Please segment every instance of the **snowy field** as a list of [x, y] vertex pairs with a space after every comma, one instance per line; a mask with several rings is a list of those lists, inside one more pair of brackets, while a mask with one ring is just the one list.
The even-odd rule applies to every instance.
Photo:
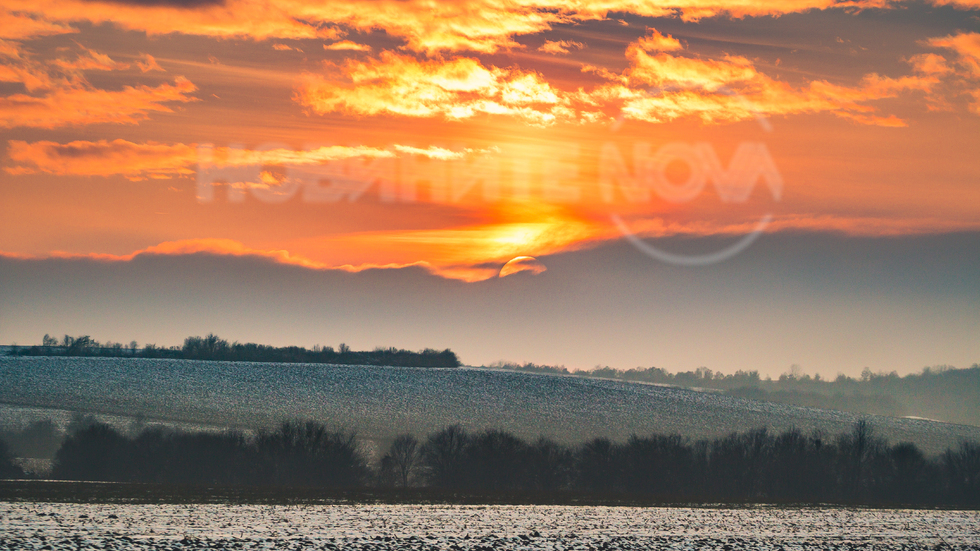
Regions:
[[980, 548], [980, 511], [886, 510], [752, 507], [735, 509], [526, 506], [319, 505], [295, 506], [229, 505], [127, 505], [27, 503], [0, 503], [0, 549], [47, 551], [75, 549], [133, 550], [242, 549], [283, 550], [314, 549], [403, 550], [618, 549], [715, 549], [719, 550], [836, 549], [896, 550]]

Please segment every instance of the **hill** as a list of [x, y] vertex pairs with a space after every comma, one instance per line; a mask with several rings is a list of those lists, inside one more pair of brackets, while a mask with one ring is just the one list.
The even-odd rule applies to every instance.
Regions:
[[843, 434], [860, 418], [869, 419], [878, 435], [893, 441], [913, 441], [928, 452], [938, 452], [965, 439], [980, 440], [980, 427], [881, 416], [863, 416], [850, 413], [750, 400], [720, 394], [625, 381], [464, 368], [422, 368], [231, 362], [125, 358], [50, 357], [0, 357], [0, 404], [117, 415], [152, 420], [248, 428], [272, 425], [287, 418], [312, 419], [355, 430], [363, 437], [380, 440], [402, 431], [425, 434], [457, 422], [467, 429], [499, 428], [529, 439], [542, 435], [566, 442], [580, 442], [599, 435], [622, 441], [632, 434], [678, 433], [693, 439], [762, 427]]
[[831, 380], [803, 373], [796, 366], [776, 379], [762, 378], [758, 371], [740, 371], [727, 375], [702, 367], [696, 370], [674, 373], [655, 367], [621, 370], [600, 366], [588, 371], [569, 372], [564, 366], [508, 363], [498, 362], [490, 367], [532, 373], [566, 375], [650, 383], [697, 389], [708, 389], [743, 398], [864, 414], [900, 417], [918, 417], [954, 423], [980, 426], [980, 363], [964, 369], [947, 366], [926, 367], [921, 372], [900, 376], [896, 373], [873, 372], [867, 367], [857, 379], [842, 374]]

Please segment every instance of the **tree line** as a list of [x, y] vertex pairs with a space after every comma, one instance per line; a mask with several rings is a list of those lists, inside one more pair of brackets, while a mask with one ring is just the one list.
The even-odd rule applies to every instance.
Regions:
[[775, 379], [761, 376], [758, 371], [739, 371], [727, 374], [704, 367], [675, 373], [656, 367], [621, 370], [605, 366], [597, 366], [590, 370], [572, 372], [563, 366], [497, 362], [485, 367], [513, 370], [531, 373], [569, 375], [714, 390], [742, 398], [877, 415], [900, 416], [916, 416], [963, 424], [980, 425], [980, 363], [961, 369], [948, 366], [925, 367], [921, 372], [900, 376], [895, 372], [874, 372], [866, 367], [858, 378], [840, 374], [832, 379], [823, 378], [818, 374], [811, 376], [796, 365]]
[[370, 351], [353, 351], [345, 344], [341, 344], [338, 349], [328, 346], [322, 347], [317, 345], [310, 349], [298, 346], [278, 347], [252, 343], [230, 342], [213, 334], [187, 337], [181, 347], [159, 347], [153, 344], [147, 344], [141, 348], [133, 341], [127, 345], [110, 342], [103, 344], [86, 335], [75, 337], [67, 335], [60, 341], [46, 334], [40, 346], [13, 347], [11, 355], [30, 356], [82, 356], [160, 358], [220, 361], [299, 363], [320, 363], [350, 365], [371, 365], [409, 367], [458, 367], [462, 365], [455, 353], [449, 349], [439, 350], [428, 348], [416, 352], [392, 347], [378, 347]]
[[[55, 479], [177, 484], [347, 488], [386, 487], [436, 489], [475, 495], [521, 493], [554, 498], [582, 496], [628, 497], [667, 503], [829, 503], [883, 505], [928, 505], [980, 507], [980, 444], [966, 442], [935, 457], [926, 457], [913, 443], [890, 444], [876, 437], [870, 424], [861, 420], [848, 432], [832, 438], [793, 430], [777, 433], [759, 429], [708, 440], [690, 441], [678, 435], [633, 436], [623, 443], [599, 437], [572, 447], [546, 438], [528, 441], [498, 429], [470, 432], [455, 424], [420, 439], [407, 433], [394, 438], [383, 454], [371, 460], [352, 432], [332, 430], [317, 422], [292, 421], [249, 435], [238, 432], [183, 432], [156, 427], [129, 436], [106, 424], [91, 422], [73, 429], [56, 453], [50, 477]], [[0, 478], [22, 476], [13, 463], [8, 449], [0, 440]]]

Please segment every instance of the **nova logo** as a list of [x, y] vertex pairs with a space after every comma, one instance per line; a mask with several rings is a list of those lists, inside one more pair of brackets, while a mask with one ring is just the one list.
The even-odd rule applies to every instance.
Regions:
[[[617, 190], [627, 202], [645, 202], [653, 199], [653, 195], [667, 203], [676, 204], [691, 202], [701, 196], [710, 184], [722, 203], [729, 204], [746, 203], [759, 183], [766, 185], [775, 203], [782, 199], [783, 179], [765, 143], [741, 140], [727, 166], [723, 165], [713, 145], [706, 142], [671, 142], [653, 151], [648, 143], [637, 143], [632, 147], [634, 172], [628, 170], [616, 145], [608, 142], [602, 149], [599, 159], [599, 171], [601, 198], [608, 203], [613, 202]], [[705, 266], [728, 260], [746, 249], [760, 237], [773, 218], [769, 211], [757, 218], [751, 230], [729, 246], [710, 253], [682, 254], [665, 251], [638, 236], [617, 212], [610, 215], [613, 222], [632, 245], [649, 256], [662, 262], [683, 266]], [[772, 134], [773, 128], [766, 116], [747, 99], [734, 90], [721, 86], [711, 91], [722, 99], [729, 98], [746, 114], [753, 117], [764, 134]], [[646, 94], [652, 99], [688, 93], [688, 87], [668, 85], [649, 89]], [[668, 177], [668, 166], [682, 166], [688, 177], [676, 180]], [[613, 123], [611, 130], [617, 133], [628, 118], [625, 109]]]
[[[613, 202], [617, 191], [629, 202], [644, 202], [652, 200], [652, 194], [669, 203], [686, 203], [698, 198], [710, 183], [722, 203], [745, 203], [760, 182], [767, 187], [774, 201], [778, 201], [782, 198], [783, 180], [765, 144], [761, 142], [743, 142], [736, 149], [727, 167], [723, 165], [711, 143], [686, 143], [676, 142], [667, 144], [653, 152], [649, 144], [639, 143], [633, 147], [634, 171], [630, 173], [616, 145], [606, 143], [601, 153], [599, 168], [601, 196], [607, 202]], [[662, 262], [683, 266], [706, 266], [730, 259], [746, 249], [759, 238], [772, 219], [772, 213], [763, 214], [756, 222], [752, 230], [732, 244], [716, 252], [697, 254], [682, 254], [670, 252], [657, 247], [639, 237], [619, 214], [613, 213], [611, 218], [617, 227], [632, 245], [649, 256]], [[682, 181], [675, 181], [668, 177], [668, 165], [682, 163], [688, 177]]]
[[[737, 148], [727, 168], [723, 166], [713, 146], [709, 143], [688, 143], [677, 142], [664, 145], [651, 154], [651, 144], [639, 143], [634, 146], [634, 173], [628, 170], [618, 148], [609, 142], [602, 149], [600, 160], [600, 191], [605, 202], [613, 202], [616, 189], [630, 202], [650, 201], [652, 191], [663, 200], [673, 203], [685, 203], [697, 198], [710, 181], [721, 200], [727, 203], [743, 203], [747, 201], [757, 183], [762, 182], [768, 187], [774, 199], [778, 201], [782, 195], [783, 180], [765, 144], [760, 142], [743, 142]], [[683, 182], [675, 182], [667, 176], [668, 165], [681, 162], [689, 175]]]

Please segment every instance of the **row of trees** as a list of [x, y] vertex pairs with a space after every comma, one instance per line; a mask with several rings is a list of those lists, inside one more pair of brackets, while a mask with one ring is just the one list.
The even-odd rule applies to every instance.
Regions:
[[747, 371], [740, 370], [730, 374], [714, 371], [706, 367], [700, 367], [694, 370], [672, 373], [660, 367], [637, 368], [622, 370], [606, 366], [597, 366], [590, 370], [570, 371], [563, 365], [551, 365], [530, 363], [496, 362], [484, 367], [547, 374], [557, 374], [653, 383], [726, 390], [749, 387], [774, 388], [785, 390], [806, 390], [832, 393], [863, 388], [867, 390], [892, 390], [905, 386], [928, 386], [935, 385], [946, 379], [958, 379], [964, 377], [975, 381], [980, 375], [980, 364], [974, 364], [970, 368], [960, 369], [950, 366], [925, 367], [921, 372], [900, 376], [895, 372], [873, 372], [869, 367], [863, 370], [860, 377], [854, 378], [840, 373], [833, 379], [825, 379], [818, 374], [811, 376], [795, 365], [776, 379], [762, 377], [757, 370]]
[[286, 422], [273, 431], [261, 431], [252, 438], [237, 432], [177, 432], [158, 427], [147, 429], [132, 438], [105, 424], [93, 423], [68, 435], [55, 457], [51, 476], [56, 479], [101, 481], [188, 484], [260, 485], [331, 487], [361, 486], [370, 478], [367, 463], [353, 434], [329, 430], [321, 424], [310, 422]]
[[56, 454], [52, 477], [61, 479], [199, 484], [306, 486], [327, 488], [379, 486], [396, 487], [426, 487], [465, 493], [525, 493], [558, 499], [581, 494], [631, 497], [664, 502], [748, 502], [894, 504], [980, 506], [980, 444], [968, 443], [929, 459], [911, 442], [891, 445], [875, 437], [868, 423], [858, 422], [851, 431], [833, 438], [791, 430], [777, 435], [761, 429], [693, 443], [677, 435], [634, 436], [624, 443], [598, 438], [573, 447], [544, 438], [529, 442], [502, 430], [468, 431], [453, 425], [420, 440], [410, 434], [398, 435], [380, 458], [370, 462], [352, 433], [330, 430], [315, 422], [286, 422], [277, 428], [248, 437], [240, 433], [184, 433], [155, 428], [127, 437], [106, 424], [92, 423], [71, 433]]
[[760, 376], [758, 371], [740, 371], [730, 374], [713, 371], [705, 367], [674, 373], [655, 367], [621, 370], [597, 365], [593, 370], [570, 372], [563, 366], [538, 365], [531, 363], [518, 364], [499, 362], [488, 367], [535, 373], [568, 375], [672, 385], [691, 388], [703, 388], [717, 390], [742, 398], [878, 415], [923, 417], [964, 424], [980, 425], [980, 363], [960, 370], [949, 366], [926, 367], [922, 372], [899, 376], [896, 372], [876, 373], [866, 367], [858, 378], [839, 374], [835, 379], [824, 379], [819, 374], [811, 376], [796, 365], [775, 379]]
[[0, 439], [0, 479], [9, 479], [22, 478], [25, 474], [21, 467], [16, 464], [14, 460], [15, 459], [12, 451], [6, 442]]
[[655, 367], [621, 370], [605, 366], [597, 366], [591, 370], [569, 371], [564, 365], [551, 365], [530, 363], [496, 362], [485, 367], [512, 370], [532, 373], [568, 375], [674, 385], [679, 386], [724, 389], [758, 385], [762, 380], [758, 371], [739, 371], [734, 374], [726, 374], [703, 367], [690, 371], [672, 373], [662, 368]]
[[980, 505], [980, 444], [966, 442], [934, 459], [927, 458], [913, 443], [891, 445], [873, 436], [872, 427], [862, 420], [850, 432], [831, 439], [792, 430], [777, 435], [761, 429], [710, 440], [690, 442], [678, 435], [635, 436], [620, 444], [601, 437], [572, 448], [543, 438], [530, 443], [497, 429], [470, 434], [457, 425], [449, 427], [419, 442], [407, 434], [397, 438], [380, 462], [379, 481], [402, 486], [417, 484], [442, 488], [480, 491], [585, 492], [594, 494], [642, 496], [665, 502], [761, 502]]
[[110, 342], [104, 345], [88, 336], [71, 337], [67, 335], [60, 341], [45, 334], [41, 346], [17, 347], [12, 354], [27, 356], [93, 356], [159, 358], [223, 361], [272, 362], [295, 363], [323, 363], [349, 365], [374, 365], [412, 367], [459, 367], [461, 363], [456, 354], [449, 349], [437, 350], [429, 348], [419, 351], [379, 347], [369, 351], [353, 351], [344, 343], [337, 348], [316, 346], [312, 349], [296, 346], [277, 347], [252, 343], [230, 342], [215, 335], [187, 337], [181, 347], [159, 347], [150, 343], [139, 349], [135, 340], [128, 345]]

